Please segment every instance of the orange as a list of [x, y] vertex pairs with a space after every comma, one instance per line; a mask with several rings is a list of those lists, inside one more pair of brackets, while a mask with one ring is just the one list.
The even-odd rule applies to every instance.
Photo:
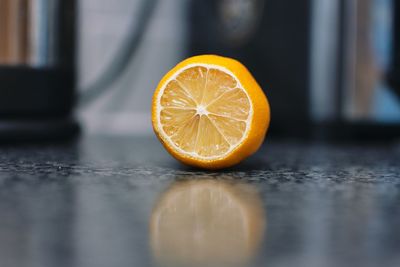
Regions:
[[159, 83], [153, 97], [152, 106], [152, 122], [155, 133], [169, 153], [177, 159], [188, 165], [209, 169], [218, 169], [233, 166], [255, 152], [259, 148], [263, 141], [270, 122], [270, 110], [268, 101], [261, 88], [247, 69], [239, 62], [230, 58], [213, 55], [203, 55], [189, 58], [181, 62], [166, 74]]

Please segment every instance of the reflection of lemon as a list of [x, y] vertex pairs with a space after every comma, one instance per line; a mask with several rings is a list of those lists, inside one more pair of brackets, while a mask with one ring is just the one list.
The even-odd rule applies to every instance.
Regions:
[[204, 55], [190, 58], [183, 61], [166, 74], [160, 82], [153, 97], [152, 109], [152, 122], [155, 133], [169, 152], [177, 159], [187, 164], [199, 167], [214, 169], [232, 166], [255, 152], [260, 146], [264, 139], [270, 120], [270, 111], [268, 102], [262, 90], [247, 69], [238, 61], [228, 58], [212, 55]]
[[260, 243], [264, 231], [265, 219], [261, 202], [253, 187], [246, 185], [235, 185], [224, 181], [206, 180], [194, 180], [190, 181], [179, 182], [172, 186], [160, 199], [152, 213], [150, 224], [150, 239], [153, 252], [158, 262], [172, 266], [207, 266], [212, 265], [227, 266], [244, 264], [251, 259]]

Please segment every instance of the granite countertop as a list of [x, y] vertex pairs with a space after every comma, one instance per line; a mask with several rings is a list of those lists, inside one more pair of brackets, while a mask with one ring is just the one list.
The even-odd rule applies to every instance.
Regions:
[[[235, 168], [218, 172], [201, 171], [182, 166], [166, 153], [154, 137], [117, 137], [85, 136], [76, 141], [65, 144], [2, 146], [0, 150], [0, 267], [61, 267], [65, 266], [88, 267], [153, 266], [159, 264], [189, 265], [192, 259], [193, 265], [266, 266], [400, 266], [400, 144], [363, 145], [345, 144], [331, 145], [269, 140], [257, 154]], [[227, 246], [215, 246], [219, 242]]]

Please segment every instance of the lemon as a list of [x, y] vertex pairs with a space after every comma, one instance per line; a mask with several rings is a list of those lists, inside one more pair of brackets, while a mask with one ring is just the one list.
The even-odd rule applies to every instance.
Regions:
[[248, 70], [239, 62], [230, 58], [213, 55], [203, 55], [189, 58], [181, 62], [166, 74], [159, 83], [153, 97], [152, 106], [152, 122], [155, 133], [170, 154], [182, 162], [189, 165], [209, 169], [218, 169], [233, 166], [255, 152], [259, 148], [263, 141], [270, 122], [270, 108], [266, 97], [262, 90]]
[[262, 240], [266, 223], [265, 215], [261, 200], [256, 189], [250, 185], [242, 184], [234, 184], [221, 180], [201, 180], [180, 181], [172, 185], [160, 198], [153, 209], [150, 221], [150, 243], [153, 255], [156, 261], [166, 266], [240, 266], [251, 262], [258, 250]]

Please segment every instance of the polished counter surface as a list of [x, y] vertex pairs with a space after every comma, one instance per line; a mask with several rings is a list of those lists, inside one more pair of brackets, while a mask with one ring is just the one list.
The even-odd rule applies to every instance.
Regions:
[[151, 137], [111, 137], [91, 136], [67, 144], [11, 145], [0, 147], [0, 267], [32, 267], [73, 266], [77, 267], [170, 266], [361, 266], [400, 266], [400, 144], [359, 145], [339, 144], [317, 144], [283, 141], [268, 141], [257, 154], [238, 166], [227, 170], [208, 172], [182, 166], [166, 153], [158, 141]]

